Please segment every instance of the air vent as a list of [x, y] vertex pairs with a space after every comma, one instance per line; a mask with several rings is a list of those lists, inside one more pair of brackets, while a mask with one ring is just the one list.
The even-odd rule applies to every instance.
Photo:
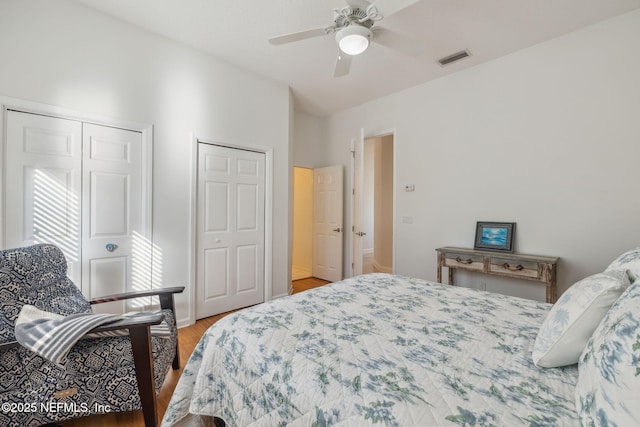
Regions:
[[470, 56], [470, 54], [467, 50], [463, 50], [450, 55], [440, 59], [437, 61], [443, 66], [444, 66], [460, 60]]

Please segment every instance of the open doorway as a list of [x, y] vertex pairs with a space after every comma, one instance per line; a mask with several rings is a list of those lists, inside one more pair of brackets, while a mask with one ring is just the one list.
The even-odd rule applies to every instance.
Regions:
[[308, 278], [312, 276], [313, 254], [313, 169], [301, 167], [294, 167], [294, 178], [293, 185], [294, 189], [293, 204], [293, 234], [292, 257], [292, 281]]
[[393, 273], [394, 191], [394, 141], [393, 134], [364, 138], [360, 152], [356, 157], [356, 162], [354, 182], [354, 232], [353, 275], [377, 272]]
[[294, 167], [292, 262], [292, 281], [312, 277], [331, 282], [339, 281], [343, 278], [343, 181], [344, 169], [342, 165], [337, 165], [312, 169], [300, 167]]

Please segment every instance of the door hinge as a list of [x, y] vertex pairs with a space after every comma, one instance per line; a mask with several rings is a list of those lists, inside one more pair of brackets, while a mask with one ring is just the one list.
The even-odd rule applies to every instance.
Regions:
[[355, 232], [355, 226], [352, 225], [352, 232]]
[[352, 157], [355, 158], [355, 151], [353, 150], [351, 150]]
[[352, 188], [352, 195], [355, 195], [355, 188]]
[[351, 265], [353, 270], [355, 267], [355, 265], [352, 261], [352, 263]]

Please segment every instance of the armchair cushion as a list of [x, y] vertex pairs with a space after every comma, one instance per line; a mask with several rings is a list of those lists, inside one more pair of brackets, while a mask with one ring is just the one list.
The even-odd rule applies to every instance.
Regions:
[[55, 246], [47, 244], [40, 244], [29, 247], [6, 250], [0, 252], [0, 343], [15, 340], [14, 333], [14, 325], [23, 305], [30, 304], [42, 310], [64, 315], [68, 315], [86, 312], [91, 312], [91, 307], [80, 291], [70, 280], [67, 276], [67, 264], [64, 256], [60, 249]]

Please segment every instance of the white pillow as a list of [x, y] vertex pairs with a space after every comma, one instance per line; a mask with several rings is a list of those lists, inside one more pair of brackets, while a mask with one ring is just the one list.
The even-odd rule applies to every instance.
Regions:
[[630, 284], [626, 270], [616, 270], [596, 274], [588, 277], [576, 283], [565, 292], [552, 308], [545, 319], [538, 333], [534, 345], [532, 357], [536, 366], [547, 368], [576, 364], [590, 337], [611, 306]]
[[579, 372], [575, 395], [576, 401], [576, 409], [583, 425], [596, 427], [615, 426], [623, 427], [640, 425], [640, 283], [636, 282], [628, 288], [611, 308], [593, 334], [579, 360]]
[[628, 270], [628, 272], [632, 282], [636, 280], [640, 279], [640, 246], [624, 253], [614, 260], [605, 270], [605, 272], [617, 270]]

